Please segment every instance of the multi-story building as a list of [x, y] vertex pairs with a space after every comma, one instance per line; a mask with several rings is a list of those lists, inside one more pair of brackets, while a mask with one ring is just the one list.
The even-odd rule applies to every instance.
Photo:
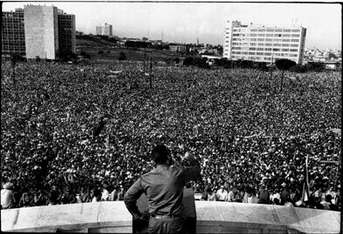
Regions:
[[225, 30], [223, 57], [234, 60], [248, 60], [260, 62], [266, 62], [273, 63], [277, 59], [283, 58], [292, 60], [299, 64], [302, 64], [303, 60], [306, 32], [306, 28], [300, 26], [296, 27], [271, 27], [267, 26], [250, 24], [248, 25], [241, 24], [241, 21], [227, 21], [227, 26]]
[[113, 36], [113, 29], [112, 25], [105, 23], [104, 30], [104, 35], [109, 36]]
[[66, 14], [62, 12], [58, 15], [58, 34], [60, 53], [66, 52], [70, 52], [75, 53], [76, 51], [76, 39], [75, 20], [75, 16], [76, 15]]
[[17, 9], [13, 12], [2, 12], [2, 29], [1, 33], [2, 45], [2, 54], [16, 54], [25, 55], [25, 42], [24, 19], [24, 13], [23, 9]]
[[25, 35], [26, 54], [26, 58], [34, 58], [39, 57], [45, 59], [55, 59], [58, 52], [59, 47], [58, 38], [58, 12], [56, 7], [52, 6], [48, 6], [26, 5], [24, 8]]
[[113, 36], [113, 26], [109, 24], [105, 23], [105, 25], [103, 26], [96, 26], [96, 35], [112, 36]]
[[63, 13], [63, 11], [55, 7], [51, 6], [27, 5], [22, 9], [16, 9], [15, 12], [2, 12], [2, 53], [7, 54], [18, 53], [22, 55], [26, 55], [26, 58], [34, 58], [39, 57], [43, 59], [55, 59], [59, 51], [65, 51], [75, 52], [76, 43], [75, 32], [75, 16]]
[[103, 35], [103, 27], [101, 26], [96, 26], [96, 35]]

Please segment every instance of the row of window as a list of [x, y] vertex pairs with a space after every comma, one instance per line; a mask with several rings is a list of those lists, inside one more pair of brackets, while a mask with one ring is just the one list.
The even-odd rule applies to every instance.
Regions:
[[251, 37], [300, 37], [300, 34], [261, 34], [247, 33], [249, 34], [243, 33], [233, 33], [233, 36], [242, 36], [246, 37], [244, 36]]
[[[245, 43], [233, 42], [232, 45], [235, 46], [268, 46], [285, 47], [297, 47], [300, 45], [296, 44], [288, 44], [272, 43]], [[228, 41], [225, 42], [228, 43]]]
[[[247, 50], [252, 51], [275, 51], [292, 52], [298, 52], [298, 49], [287, 49], [271, 48], [246, 48], [242, 51], [249, 51]], [[234, 51], [238, 51], [237, 50], [239, 51], [243, 49], [240, 47], [232, 47], [233, 52]], [[226, 48], [225, 50], [227, 50]]]
[[[233, 38], [232, 41], [276, 41], [276, 39], [272, 40], [274, 39], [262, 38]], [[297, 39], [285, 39], [285, 42], [298, 42], [301, 40]], [[279, 39], [278, 41], [280, 41]]]
[[295, 56], [296, 58], [297, 54], [289, 53], [277, 53], [263, 52], [265, 53], [261, 52], [250, 52], [242, 51], [244, 52], [240, 51], [232, 51], [232, 54], [236, 54], [249, 55], [257, 55], [274, 56]]
[[[267, 28], [263, 29], [250, 29], [251, 32], [292, 32], [297, 33], [295, 32], [300, 32], [300, 29], [280, 29], [270, 28]], [[235, 32], [239, 32], [242, 30], [239, 28], [234, 28], [233, 31]]]

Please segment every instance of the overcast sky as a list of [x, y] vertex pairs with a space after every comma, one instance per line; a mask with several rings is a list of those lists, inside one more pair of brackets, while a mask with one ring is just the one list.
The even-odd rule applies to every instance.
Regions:
[[[200, 43], [223, 44], [225, 22], [229, 19], [236, 19], [246, 23], [252, 22], [258, 24], [270, 25], [289, 26], [296, 23], [307, 28], [307, 34], [305, 46], [308, 48], [333, 49], [341, 49], [341, 6], [337, 4], [296, 4], [274, 3], [270, 4], [264, 3], [148, 3], [125, 3], [69, 2], [50, 2], [48, 3], [33, 3], [37, 5], [54, 5], [68, 13], [76, 14], [76, 29], [85, 33], [91, 33], [95, 34], [95, 26], [104, 24], [106, 22], [113, 25], [114, 34], [121, 37], [147, 37], [150, 39], [161, 39], [163, 34], [163, 41], [176, 42], [191, 42], [195, 43], [197, 38], [199, 38]], [[10, 3], [7, 2], [3, 4], [3, 11], [14, 10], [15, 8], [22, 7], [30, 2]]]

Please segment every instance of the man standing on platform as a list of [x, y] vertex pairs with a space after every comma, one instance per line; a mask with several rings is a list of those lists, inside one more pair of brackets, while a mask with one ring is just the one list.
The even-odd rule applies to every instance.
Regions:
[[186, 183], [191, 180], [197, 180], [200, 176], [200, 164], [193, 158], [188, 155], [183, 160], [189, 160], [189, 167], [183, 167], [180, 165], [172, 165], [171, 155], [169, 149], [163, 145], [157, 145], [152, 151], [152, 160], [156, 163], [156, 167], [151, 171], [141, 176], [129, 189], [126, 193], [124, 199], [127, 208], [136, 219], [144, 219], [138, 209], [136, 202], [143, 192], [147, 196], [149, 207], [149, 213], [150, 217], [148, 229], [149, 233], [183, 233], [183, 228], [184, 220], [182, 216], [183, 214], [183, 207], [182, 203], [183, 197], [183, 190]]

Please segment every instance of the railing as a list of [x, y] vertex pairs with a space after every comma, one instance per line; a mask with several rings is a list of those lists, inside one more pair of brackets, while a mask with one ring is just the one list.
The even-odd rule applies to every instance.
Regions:
[[[340, 212], [270, 205], [218, 202], [196, 201], [197, 217], [197, 233], [304, 233], [340, 233]], [[122, 201], [109, 202], [84, 203], [64, 205], [46, 206], [1, 210], [1, 231], [18, 232], [89, 232], [132, 233], [132, 217]]]

